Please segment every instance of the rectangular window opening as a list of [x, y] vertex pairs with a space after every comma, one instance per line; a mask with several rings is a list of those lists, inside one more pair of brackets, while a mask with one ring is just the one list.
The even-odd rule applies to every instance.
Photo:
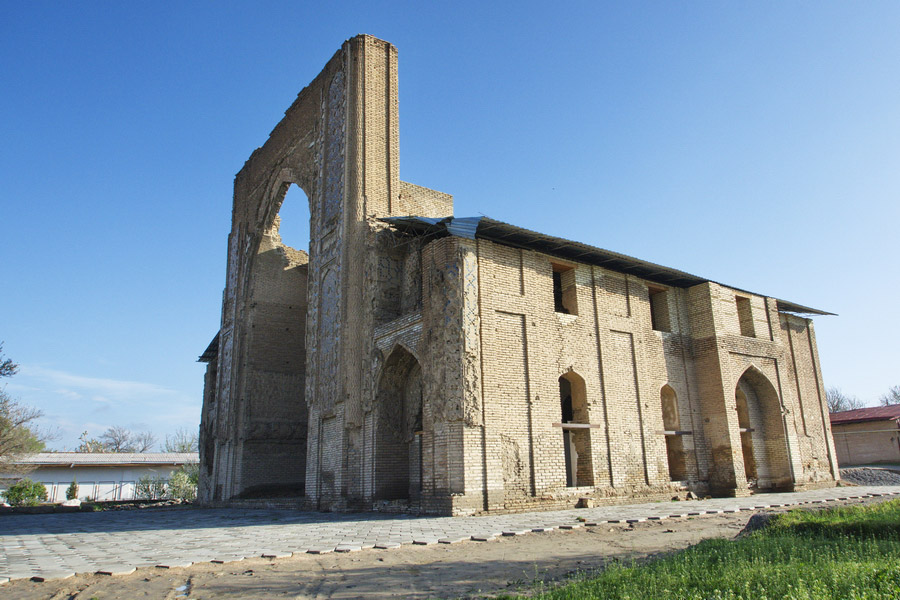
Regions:
[[755, 337], [755, 333], [750, 301], [750, 299], [745, 297], [736, 296], [735, 298], [737, 309], [741, 336]]
[[654, 287], [649, 287], [649, 294], [651, 318], [651, 325], [653, 330], [665, 332], [672, 332], [669, 311], [668, 290], [664, 288]]
[[557, 264], [553, 263], [552, 268], [554, 307], [555, 312], [567, 314], [577, 315], [577, 293], [575, 281], [575, 268], [570, 266]]

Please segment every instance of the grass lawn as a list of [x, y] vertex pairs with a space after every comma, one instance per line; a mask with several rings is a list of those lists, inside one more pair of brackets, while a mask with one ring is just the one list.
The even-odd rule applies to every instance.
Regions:
[[815, 511], [796, 509], [776, 517], [768, 527], [736, 540], [708, 540], [675, 555], [638, 566], [613, 565], [600, 574], [531, 597], [547, 600], [592, 599], [716, 599], [764, 600], [769, 599], [900, 599], [900, 499], [881, 503]]

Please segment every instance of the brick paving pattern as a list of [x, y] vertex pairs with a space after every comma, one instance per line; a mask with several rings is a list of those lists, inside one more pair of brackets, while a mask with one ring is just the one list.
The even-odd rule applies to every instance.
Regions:
[[759, 495], [748, 498], [720, 498], [695, 501], [655, 503], [471, 517], [419, 517], [370, 513], [322, 513], [261, 509], [204, 509], [121, 511], [43, 515], [12, 515], [0, 518], [0, 582], [22, 578], [50, 579], [70, 577], [76, 573], [127, 574], [141, 567], [182, 567], [201, 562], [228, 563], [248, 557], [287, 557], [297, 553], [323, 553], [396, 548], [400, 546], [479, 541], [543, 531], [593, 526], [598, 524], [660, 520], [797, 505], [876, 496], [900, 495], [900, 486], [882, 487], [870, 486]]

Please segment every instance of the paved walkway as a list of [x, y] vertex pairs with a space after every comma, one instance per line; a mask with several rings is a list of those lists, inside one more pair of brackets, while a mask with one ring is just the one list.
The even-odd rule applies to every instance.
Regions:
[[900, 494], [900, 487], [865, 487], [860, 486], [778, 494], [764, 494], [746, 498], [721, 498], [695, 501], [655, 503], [477, 517], [418, 517], [364, 513], [316, 513], [285, 510], [231, 509], [142, 510], [42, 515], [12, 515], [0, 517], [0, 583], [19, 578], [49, 579], [70, 577], [76, 573], [126, 574], [140, 567], [178, 567], [200, 562], [232, 562], [248, 557], [286, 557], [296, 553], [350, 552], [370, 548], [393, 548], [408, 544], [454, 543], [468, 540], [485, 541], [504, 535], [518, 535], [561, 528], [571, 529], [605, 523], [646, 521], [804, 504], [815, 504], [834, 500]]

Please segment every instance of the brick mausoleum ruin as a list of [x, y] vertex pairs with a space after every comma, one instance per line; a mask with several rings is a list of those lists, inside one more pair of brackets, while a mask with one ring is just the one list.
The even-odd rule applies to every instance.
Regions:
[[[202, 412], [200, 501], [221, 505], [245, 498], [289, 498], [309, 508], [407, 510], [449, 515], [573, 506], [580, 500], [597, 503], [671, 497], [686, 491], [722, 495], [834, 485], [838, 474], [812, 322], [801, 315], [828, 313], [732, 287], [588, 245], [536, 233], [484, 217], [454, 219], [452, 196], [399, 180], [397, 51], [390, 43], [363, 34], [345, 42], [236, 176], [220, 332], [200, 359], [208, 363]], [[281, 243], [278, 212], [289, 186], [296, 184], [310, 198], [310, 254]]]

